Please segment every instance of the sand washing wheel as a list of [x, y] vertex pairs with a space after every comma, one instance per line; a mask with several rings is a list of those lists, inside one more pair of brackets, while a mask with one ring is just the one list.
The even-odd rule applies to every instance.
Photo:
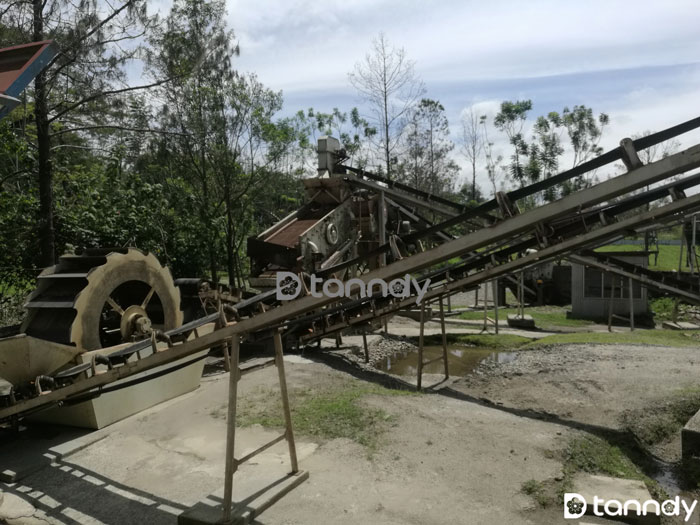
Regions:
[[39, 276], [37, 289], [30, 295], [26, 306], [27, 314], [21, 330], [31, 336], [64, 344], [72, 344], [84, 350], [94, 350], [148, 337], [151, 329], [169, 330], [179, 327], [183, 320], [180, 304], [180, 294], [168, 269], [162, 266], [153, 254], [146, 254], [136, 249], [88, 249], [80, 255], [63, 255], [57, 265], [46, 269]]

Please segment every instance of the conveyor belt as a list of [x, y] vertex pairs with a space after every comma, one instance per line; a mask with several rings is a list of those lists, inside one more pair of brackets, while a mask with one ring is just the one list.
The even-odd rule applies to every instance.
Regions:
[[[566, 256], [639, 227], [682, 222], [687, 215], [700, 209], [700, 195], [694, 195], [618, 221], [614, 219], [625, 206], [637, 206], [646, 199], [659, 198], [660, 192], [648, 192], [645, 197], [630, 197], [614, 205], [615, 199], [700, 166], [700, 144], [555, 201], [501, 221], [361, 276], [364, 283], [374, 279], [390, 280], [408, 274], [434, 278], [435, 282], [425, 297], [429, 300], [557, 257]], [[83, 370], [89, 377], [37, 397], [26, 399], [0, 410], [0, 420], [96, 389], [118, 380], [182, 359], [232, 338], [283, 327], [293, 331], [306, 330], [305, 338], [318, 337], [350, 325], [366, 322], [416, 302], [413, 296], [402, 300], [375, 297], [357, 301], [326, 297], [304, 296], [257, 314], [250, 307], [239, 321], [188, 341], [174, 342], [171, 347], [142, 358], [115, 365], [99, 374], [90, 375], [90, 370]], [[561, 181], [621, 158], [624, 150], [619, 149], [549, 180]], [[538, 251], [513, 259], [512, 247], [526, 245], [533, 242], [541, 243]], [[540, 191], [550, 183], [539, 183], [509, 194], [512, 200]], [[488, 203], [455, 218], [463, 221], [466, 215], [476, 217], [482, 212], [495, 210], [498, 203]], [[148, 346], [149, 342], [140, 342], [108, 357], [109, 361]], [[461, 262], [438, 270], [434, 267], [456, 257], [464, 258]], [[427, 229], [443, 230], [452, 219]], [[700, 118], [680, 126], [700, 126]], [[218, 313], [196, 322], [212, 322]], [[668, 130], [654, 136], [668, 138]], [[255, 304], [256, 297], [247, 301], [249, 305]], [[195, 329], [190, 325], [179, 330]]]

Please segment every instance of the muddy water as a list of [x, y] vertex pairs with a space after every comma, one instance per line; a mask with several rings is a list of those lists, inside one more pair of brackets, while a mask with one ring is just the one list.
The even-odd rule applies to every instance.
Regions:
[[[482, 362], [488, 360], [499, 362], [510, 362], [516, 358], [517, 352], [499, 352], [471, 347], [459, 346], [448, 346], [448, 353], [449, 371], [451, 376], [464, 376], [469, 374]], [[417, 371], [418, 353], [417, 350], [394, 354], [375, 365], [378, 369], [397, 375], [415, 375]], [[442, 355], [442, 346], [425, 346], [423, 354], [423, 361], [429, 361]], [[444, 366], [442, 360], [431, 363], [423, 368], [423, 372], [439, 374], [444, 372]]]

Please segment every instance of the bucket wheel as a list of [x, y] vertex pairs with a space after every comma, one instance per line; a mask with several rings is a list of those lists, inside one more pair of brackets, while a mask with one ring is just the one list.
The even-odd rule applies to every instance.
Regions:
[[155, 256], [132, 248], [115, 250], [99, 249], [88, 250], [80, 255], [63, 255], [56, 266], [47, 269], [39, 276], [37, 289], [31, 294], [25, 306], [28, 312], [21, 330], [31, 336], [66, 344], [72, 344], [84, 350], [94, 350], [146, 338], [154, 328], [165, 331], [182, 326], [183, 315], [180, 309], [180, 292], [174, 283], [169, 270], [161, 265]]

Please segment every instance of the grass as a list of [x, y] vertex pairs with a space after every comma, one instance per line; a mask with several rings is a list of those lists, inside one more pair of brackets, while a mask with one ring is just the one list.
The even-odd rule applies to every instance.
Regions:
[[[480, 334], [476, 335], [466, 334], [446, 334], [447, 342], [450, 345], [461, 345], [478, 347], [479, 349], [506, 350], [523, 346], [533, 341], [529, 338], [510, 334]], [[439, 334], [424, 336], [425, 345], [429, 346], [442, 344], [442, 336]], [[414, 338], [417, 345], [418, 338]]]
[[667, 297], [662, 297], [650, 300], [650, 307], [654, 314], [656, 321], [662, 321], [671, 320], [673, 316], [674, 299]]
[[646, 407], [642, 410], [628, 412], [624, 414], [622, 420], [624, 427], [635, 435], [645, 445], [652, 446], [662, 443], [678, 433], [682, 428], [700, 409], [700, 387], [692, 387], [678, 390], [655, 406]]
[[590, 435], [582, 435], [571, 440], [565, 453], [564, 470], [565, 478], [571, 478], [576, 472], [585, 472], [593, 474], [600, 474], [612, 477], [628, 479], [634, 479], [653, 483], [631, 459], [618, 447], [599, 437]]
[[[659, 245], [658, 261], [653, 254], [649, 256], [649, 268], [653, 270], [658, 270], [667, 271], [678, 270], [678, 265], [681, 245]], [[639, 251], [643, 249], [643, 246], [631, 245], [608, 245], [595, 249], [599, 252], [612, 252], [616, 251], [623, 252]], [[690, 271], [689, 267], [686, 263], [684, 249], [684, 256], [683, 265], [680, 271]]]
[[34, 287], [34, 281], [13, 279], [11, 280], [0, 280], [0, 327], [7, 326], [21, 322], [24, 317], [24, 310], [23, 306], [27, 296]]
[[[673, 320], [674, 299], [670, 297], [658, 297], [650, 300], [650, 308], [654, 313], [656, 321], [668, 321]], [[697, 316], [695, 308], [681, 301], [678, 306], [677, 321], [697, 321]]]
[[531, 479], [523, 483], [520, 490], [525, 494], [531, 496], [542, 507], [548, 507], [552, 502], [547, 485], [543, 482]]
[[[535, 321], [537, 326], [544, 329], [548, 327], [574, 327], [587, 326], [593, 324], [593, 321], [578, 319], [568, 319], [566, 316], [566, 308], [553, 306], [544, 306], [540, 307], [528, 307], [524, 308], [524, 313], [532, 316]], [[464, 312], [460, 314], [460, 319], [477, 320], [483, 320], [483, 310], [474, 310], [476, 311]], [[519, 314], [518, 308], [507, 308], [505, 309], [499, 309], [499, 317], [505, 319], [508, 314]], [[489, 311], [489, 317], [493, 317], [493, 312]]]
[[655, 345], [675, 347], [700, 347], [700, 334], [696, 332], [657, 329], [653, 330], [642, 330], [638, 329], [633, 332], [583, 332], [551, 335], [529, 343], [526, 348], [533, 348], [538, 346], [554, 344], [626, 344]]
[[645, 461], [644, 456], [636, 452], [617, 445], [599, 437], [587, 434], [580, 434], [569, 440], [566, 448], [561, 455], [563, 476], [561, 478], [539, 481], [532, 479], [523, 483], [521, 489], [522, 493], [529, 495], [542, 507], [547, 507], [553, 505], [561, 505], [565, 493], [574, 491], [574, 477], [581, 472], [619, 478], [638, 480], [644, 482], [653, 498], [667, 497], [658, 483], [645, 474], [641, 467], [630, 458], [636, 458], [640, 464]]
[[[320, 391], [309, 389], [294, 392], [291, 409], [295, 432], [305, 435], [320, 437], [325, 439], [348, 438], [366, 447], [370, 453], [378, 447], [381, 436], [395, 419], [383, 410], [370, 407], [361, 402], [363, 397], [373, 395], [417, 395], [411, 392], [387, 389], [374, 385], [348, 385], [344, 388]], [[273, 403], [256, 403], [243, 407], [236, 421], [241, 426], [249, 426], [259, 424], [265, 427], [282, 428], [285, 422], [280, 408], [269, 406]]]

